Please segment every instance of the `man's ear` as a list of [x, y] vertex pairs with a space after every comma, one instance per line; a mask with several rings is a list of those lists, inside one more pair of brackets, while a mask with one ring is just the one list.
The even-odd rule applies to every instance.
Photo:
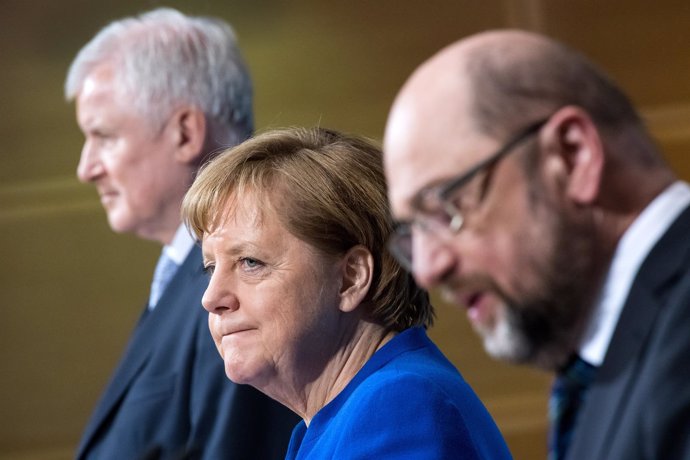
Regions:
[[208, 126], [205, 114], [198, 108], [191, 106], [187, 106], [179, 109], [173, 113], [168, 123], [169, 134], [174, 145], [175, 149], [175, 156], [176, 160], [187, 164], [192, 164], [200, 162], [202, 158]]
[[374, 268], [373, 258], [368, 249], [361, 245], [358, 245], [351, 248], [346, 254], [342, 262], [342, 285], [339, 293], [341, 298], [340, 306], [340, 310], [344, 312], [352, 312], [361, 304], [368, 294], [371, 285]]
[[599, 132], [591, 117], [581, 108], [573, 106], [566, 106], [555, 113], [543, 129], [540, 138], [544, 152], [546, 152], [546, 174], [557, 174], [562, 176], [560, 182], [564, 184], [564, 192], [569, 199], [578, 204], [589, 204], [596, 200], [599, 194], [605, 163], [604, 145]]

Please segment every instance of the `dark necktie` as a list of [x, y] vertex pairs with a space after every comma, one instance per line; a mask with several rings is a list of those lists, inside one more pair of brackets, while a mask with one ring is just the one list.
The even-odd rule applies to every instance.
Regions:
[[576, 423], [578, 412], [584, 402], [586, 391], [594, 377], [597, 369], [580, 358], [575, 356], [555, 380], [549, 402], [549, 417], [550, 421], [549, 442], [549, 460], [564, 460], [567, 452]]

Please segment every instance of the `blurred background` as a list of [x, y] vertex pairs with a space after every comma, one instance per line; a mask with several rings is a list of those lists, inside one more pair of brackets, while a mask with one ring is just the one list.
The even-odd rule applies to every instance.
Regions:
[[[690, 177], [690, 2], [682, 0], [438, 0], [423, 2], [416, 0], [210, 0], [182, 1], [0, 0], [0, 308], [0, 459], [71, 459], [80, 433], [113, 368], [146, 299], [151, 275], [161, 247], [110, 232], [94, 188], [79, 184], [74, 176], [82, 140], [74, 119], [74, 107], [64, 102], [62, 89], [68, 65], [80, 47], [110, 20], [161, 6], [173, 6], [187, 13], [220, 16], [233, 24], [254, 79], [257, 128], [317, 124], [381, 139], [387, 112], [397, 90], [416, 66], [443, 46], [466, 35], [489, 28], [517, 27], [546, 33], [582, 50], [611, 74], [634, 99], [669, 159], [685, 180]], [[438, 321], [431, 333], [481, 397], [497, 421], [517, 459], [545, 458], [546, 406], [550, 377], [537, 371], [494, 362], [487, 358], [461, 312], [440, 304]]]

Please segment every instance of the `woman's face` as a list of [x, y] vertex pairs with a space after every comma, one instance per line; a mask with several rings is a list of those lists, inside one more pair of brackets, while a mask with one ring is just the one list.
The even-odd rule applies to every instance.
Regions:
[[271, 388], [289, 384], [298, 388], [313, 381], [322, 371], [338, 344], [344, 329], [344, 313], [340, 311], [341, 261], [318, 254], [313, 247], [289, 233], [279, 220], [272, 207], [260, 202], [252, 194], [237, 197], [224, 212], [225, 216], [212, 231], [204, 236], [202, 243], [204, 264], [212, 278], [202, 300], [204, 308], [209, 311], [209, 327], [216, 345], [224, 361], [227, 376], [235, 382], [251, 385], [271, 395]]

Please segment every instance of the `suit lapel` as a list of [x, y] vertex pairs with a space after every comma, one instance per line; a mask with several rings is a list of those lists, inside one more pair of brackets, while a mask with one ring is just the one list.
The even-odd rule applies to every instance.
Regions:
[[659, 311], [658, 302], [651, 294], [647, 285], [643, 286], [636, 281], [621, 315], [604, 362], [598, 372], [585, 404], [579, 417], [580, 422], [575, 431], [569, 459], [587, 458], [592, 459], [605, 459], [607, 446], [616, 429], [616, 420], [620, 420], [621, 414], [625, 407], [625, 402], [634, 384], [648, 336], [652, 330], [657, 315]]
[[690, 247], [690, 208], [686, 208], [655, 246], [645, 260], [636, 276], [621, 314], [604, 361], [595, 379], [579, 418], [582, 422], [577, 425], [568, 459], [606, 459], [609, 447], [615, 437], [618, 423], [626, 406], [627, 398], [635, 384], [639, 369], [644, 360], [647, 343], [658, 315], [669, 296], [679, 275], [684, 271]]
[[95, 410], [85, 431], [78, 449], [77, 458], [85, 451], [110, 415], [117, 407], [134, 379], [144, 367], [150, 357], [152, 349], [150, 345], [155, 339], [150, 332], [154, 321], [150, 321], [152, 314], [145, 310], [141, 317], [129, 342], [125, 352], [107, 388]]
[[[132, 383], [145, 367], [151, 356], [158, 341], [157, 336], [161, 322], [167, 317], [170, 310], [176, 308], [176, 303], [181, 301], [179, 297], [182, 291], [189, 292], [190, 278], [200, 279], [205, 283], [200, 247], [194, 246], [185, 260], [176, 273], [163, 293], [155, 309], [150, 312], [145, 310], [140, 319], [119, 365], [112, 379], [94, 412], [89, 423], [86, 428], [77, 452], [78, 459], [97, 437], [100, 430], [105, 429], [109, 418], [115, 411], [126, 394]], [[201, 284], [200, 288], [202, 293], [205, 284]]]

